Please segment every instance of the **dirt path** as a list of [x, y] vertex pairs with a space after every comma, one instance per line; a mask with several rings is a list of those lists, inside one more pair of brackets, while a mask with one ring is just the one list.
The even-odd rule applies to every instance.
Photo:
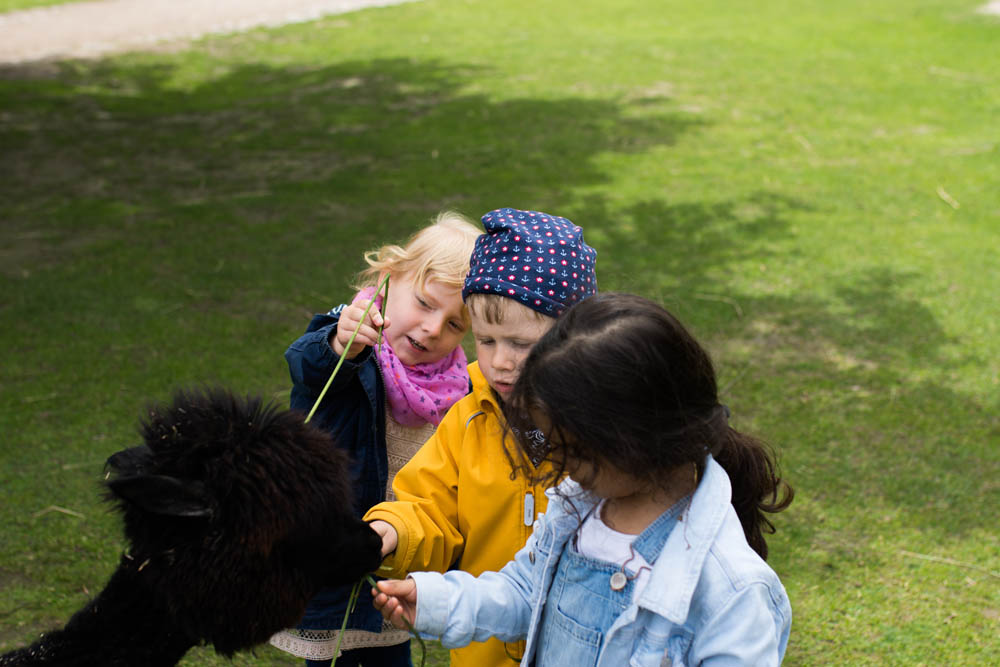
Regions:
[[96, 0], [0, 14], [0, 64], [73, 57], [94, 57], [110, 53], [145, 48], [157, 43], [189, 39], [212, 33], [236, 32], [262, 26], [274, 26], [317, 19], [323, 15], [341, 13], [367, 7], [398, 4], [412, 0]]

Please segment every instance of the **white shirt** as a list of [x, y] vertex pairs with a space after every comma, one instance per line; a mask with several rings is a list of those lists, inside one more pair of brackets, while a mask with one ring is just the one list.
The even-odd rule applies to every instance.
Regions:
[[633, 601], [648, 583], [652, 566], [630, 545], [639, 536], [616, 531], [606, 525], [601, 518], [605, 504], [603, 499], [596, 509], [588, 514], [577, 533], [577, 550], [583, 556], [625, 566], [625, 574], [629, 580], [635, 580], [633, 591]]

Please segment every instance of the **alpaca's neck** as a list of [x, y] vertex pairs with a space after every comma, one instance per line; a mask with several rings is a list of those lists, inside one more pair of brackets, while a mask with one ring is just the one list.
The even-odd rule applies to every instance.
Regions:
[[88, 665], [165, 667], [175, 665], [196, 642], [175, 628], [168, 627], [167, 614], [155, 607], [155, 600], [138, 581], [135, 575], [135, 565], [124, 560], [99, 595], [73, 616], [63, 629], [48, 633], [31, 646], [0, 658], [0, 666], [55, 665], [78, 666]]

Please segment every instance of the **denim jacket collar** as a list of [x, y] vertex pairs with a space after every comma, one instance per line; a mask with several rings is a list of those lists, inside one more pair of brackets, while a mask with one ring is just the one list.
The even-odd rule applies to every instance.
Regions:
[[637, 600], [638, 605], [666, 618], [673, 623], [682, 624], [687, 617], [694, 591], [700, 577], [706, 557], [722, 526], [730, 506], [731, 496], [731, 483], [723, 468], [708, 454], [706, 461], [703, 477], [692, 498], [690, 508], [684, 512], [683, 521], [679, 522], [668, 538], [659, 558], [652, 569], [649, 583]]

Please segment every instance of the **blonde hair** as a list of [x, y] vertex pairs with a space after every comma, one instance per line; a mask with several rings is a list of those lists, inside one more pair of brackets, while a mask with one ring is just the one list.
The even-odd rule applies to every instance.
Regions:
[[529, 311], [540, 321], [554, 318], [528, 307], [518, 301], [499, 294], [488, 294], [476, 292], [466, 296], [465, 304], [470, 313], [492, 325], [502, 325], [510, 313], [511, 307], [516, 306]]
[[467, 274], [476, 239], [483, 233], [461, 214], [453, 211], [443, 211], [434, 218], [431, 224], [414, 233], [403, 246], [389, 244], [365, 253], [364, 257], [369, 267], [358, 275], [357, 289], [376, 285], [381, 274], [413, 274], [413, 285], [423, 287], [429, 278], [451, 287], [462, 287]]

